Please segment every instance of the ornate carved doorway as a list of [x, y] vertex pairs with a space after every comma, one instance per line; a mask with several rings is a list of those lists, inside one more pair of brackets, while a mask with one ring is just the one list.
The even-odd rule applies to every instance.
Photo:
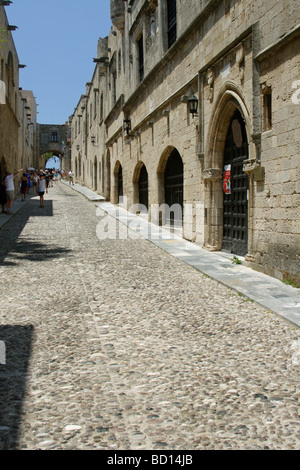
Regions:
[[223, 180], [224, 200], [223, 223], [223, 237], [222, 250], [242, 256], [246, 255], [248, 251], [248, 176], [243, 170], [243, 166], [244, 160], [248, 159], [248, 143], [245, 124], [240, 112], [236, 110], [230, 124], [225, 143], [224, 160], [224, 173]]

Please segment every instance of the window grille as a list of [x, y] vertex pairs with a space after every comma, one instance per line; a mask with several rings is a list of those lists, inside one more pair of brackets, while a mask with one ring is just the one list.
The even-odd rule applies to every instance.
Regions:
[[143, 34], [138, 41], [138, 45], [139, 63], [139, 77], [140, 81], [142, 81], [144, 77], [144, 59], [143, 40]]
[[177, 13], [176, 0], [167, 0], [167, 15], [168, 25], [167, 29], [168, 33], [168, 48], [170, 48], [175, 42], [177, 38]]

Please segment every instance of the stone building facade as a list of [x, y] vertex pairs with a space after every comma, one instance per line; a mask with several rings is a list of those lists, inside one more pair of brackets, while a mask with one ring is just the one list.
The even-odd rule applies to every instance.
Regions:
[[[297, 0], [271, 0], [267, 2], [242, 0], [111, 0], [112, 27], [108, 37], [99, 39], [94, 72], [70, 119], [71, 130], [72, 164], [77, 181], [95, 190], [112, 202], [143, 214], [156, 224], [182, 226], [183, 237], [213, 251], [223, 250], [244, 257], [248, 265], [275, 277], [300, 283], [300, 138], [300, 71], [299, 67], [300, 13]], [[197, 98], [198, 110], [197, 115], [191, 113], [192, 98]]]
[[21, 160], [21, 166], [25, 169], [29, 167], [38, 168], [39, 157], [38, 152], [38, 134], [37, 111], [37, 104], [33, 92], [30, 90], [24, 90], [20, 88], [19, 90], [21, 99], [21, 106], [19, 116], [19, 153]]
[[9, 24], [5, 9], [11, 2], [0, 2], [0, 179], [4, 177], [7, 171], [15, 172], [21, 168], [25, 169], [33, 165], [37, 162], [37, 123], [36, 119], [37, 113], [37, 107], [35, 99], [31, 91], [25, 91], [19, 88], [19, 70], [22, 66], [19, 62], [18, 56], [12, 36], [12, 31], [16, 28]]

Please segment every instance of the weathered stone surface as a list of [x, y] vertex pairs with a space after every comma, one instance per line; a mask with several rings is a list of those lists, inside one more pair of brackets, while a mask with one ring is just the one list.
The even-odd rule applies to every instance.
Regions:
[[[108, 36], [108, 50], [105, 67], [98, 63], [99, 73], [95, 73], [86, 94], [81, 97], [72, 116], [72, 165], [79, 183], [95, 190], [113, 203], [118, 203], [122, 178], [123, 204], [128, 208], [139, 202], [138, 180], [143, 163], [148, 174], [149, 219], [158, 224], [160, 220], [152, 206], [165, 203], [164, 171], [167, 161], [174, 149], [180, 153], [184, 167], [183, 195], [185, 206], [183, 221], [183, 236], [209, 249], [221, 250], [224, 240], [223, 233], [224, 198], [223, 191], [224, 151], [227, 134], [234, 113], [238, 108], [245, 123], [248, 143], [248, 154], [244, 166], [249, 185], [244, 198], [247, 202], [247, 222], [245, 254], [251, 266], [277, 278], [300, 284], [299, 263], [299, 118], [300, 114], [299, 85], [299, 27], [300, 15], [297, 0], [258, 2], [247, 0], [236, 2], [213, 0], [188, 0], [176, 2], [177, 14], [173, 19], [176, 24], [176, 41], [169, 48], [167, 2], [139, 0], [128, 4], [118, 0], [111, 2], [112, 21], [115, 26]], [[199, 99], [199, 117], [192, 118], [188, 111], [188, 102], [192, 92]], [[125, 120], [130, 120], [129, 136], [123, 126]], [[118, 30], [119, 20], [123, 26]]]
[[100, 218], [95, 206], [66, 186], [50, 188], [44, 210], [40, 209], [38, 200], [32, 199], [0, 232], [0, 308], [1, 316], [0, 339], [6, 342], [7, 364], [0, 366], [1, 403], [0, 416], [0, 449], [107, 449], [112, 450], [143, 449], [182, 450], [221, 449], [299, 449], [299, 362], [296, 355], [299, 342], [299, 329], [198, 272], [162, 251], [144, 239], [99, 240], [95, 234]]

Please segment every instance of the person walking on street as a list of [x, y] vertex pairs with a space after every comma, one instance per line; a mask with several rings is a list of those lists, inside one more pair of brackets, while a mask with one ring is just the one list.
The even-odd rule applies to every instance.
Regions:
[[11, 214], [12, 213], [12, 206], [14, 198], [14, 193], [15, 189], [14, 184], [14, 179], [19, 173], [23, 171], [23, 169], [20, 169], [17, 173], [13, 174], [11, 172], [7, 172], [6, 174], [5, 183], [6, 188], [7, 204], [8, 208], [7, 213]]
[[27, 189], [28, 183], [28, 179], [25, 173], [23, 173], [23, 175], [20, 181], [21, 185], [21, 189], [22, 201], [25, 201], [26, 199], [27, 192], [28, 188]]
[[35, 194], [37, 191], [38, 181], [38, 177], [37, 173], [34, 173], [33, 178], [33, 193]]
[[30, 189], [31, 185], [31, 176], [30, 172], [27, 172], [26, 176], [28, 181], [27, 184], [27, 193], [29, 194]]
[[43, 208], [44, 208], [44, 195], [46, 187], [46, 182], [45, 175], [42, 173], [41, 173], [39, 178], [38, 189], [38, 193], [40, 197], [40, 207]]
[[73, 181], [74, 175], [74, 174], [72, 170], [70, 170], [69, 175], [69, 184], [72, 185], [70, 184], [74, 185], [74, 179]]
[[48, 190], [50, 182], [50, 176], [48, 170], [44, 173], [45, 179], [45, 183], [46, 193], [48, 193]]

